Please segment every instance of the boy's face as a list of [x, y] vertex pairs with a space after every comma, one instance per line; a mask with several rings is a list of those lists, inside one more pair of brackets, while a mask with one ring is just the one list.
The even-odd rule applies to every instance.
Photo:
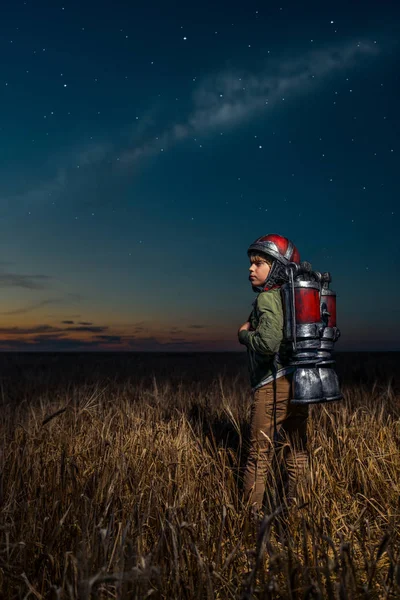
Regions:
[[250, 270], [249, 277], [250, 282], [254, 286], [261, 286], [264, 282], [268, 275], [272, 267], [267, 263], [261, 260], [257, 260], [249, 266], [249, 272]]

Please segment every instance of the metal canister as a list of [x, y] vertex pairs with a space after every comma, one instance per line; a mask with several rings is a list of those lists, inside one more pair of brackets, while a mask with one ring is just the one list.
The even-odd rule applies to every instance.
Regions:
[[[336, 373], [332, 367], [334, 363], [331, 356], [334, 343], [338, 338], [340, 333], [336, 326], [336, 293], [329, 289], [330, 274], [313, 271], [310, 263], [302, 262], [301, 264], [289, 263], [286, 272], [289, 281], [281, 287], [281, 291], [284, 314], [284, 338], [292, 342], [293, 353], [290, 365], [296, 367], [293, 374], [291, 403], [299, 404], [323, 403], [342, 398]], [[330, 313], [328, 307], [332, 308]]]

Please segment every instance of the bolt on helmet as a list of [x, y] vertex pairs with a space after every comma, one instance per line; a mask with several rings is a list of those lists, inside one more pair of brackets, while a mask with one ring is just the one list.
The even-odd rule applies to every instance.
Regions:
[[253, 290], [257, 292], [269, 290], [274, 286], [280, 286], [287, 281], [287, 276], [285, 271], [286, 267], [290, 262], [294, 262], [300, 264], [300, 256], [299, 252], [293, 243], [287, 238], [278, 234], [267, 234], [256, 239], [249, 247], [247, 251], [248, 256], [255, 252], [266, 255], [273, 260], [270, 272], [267, 277], [262, 286], [253, 286]]

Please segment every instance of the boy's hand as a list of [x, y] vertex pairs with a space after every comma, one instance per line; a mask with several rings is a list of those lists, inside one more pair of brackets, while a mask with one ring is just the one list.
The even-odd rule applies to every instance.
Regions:
[[239, 328], [238, 333], [243, 330], [251, 331], [250, 330], [252, 329], [249, 321], [248, 321], [245, 323]]

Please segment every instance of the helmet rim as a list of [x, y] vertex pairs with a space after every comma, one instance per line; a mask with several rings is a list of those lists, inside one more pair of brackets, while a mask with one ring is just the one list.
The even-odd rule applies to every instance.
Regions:
[[[289, 239], [277, 234], [269, 234], [259, 238], [252, 243], [247, 250], [247, 255], [249, 256], [251, 252], [258, 251], [270, 256], [278, 261], [285, 266], [286, 266], [293, 261], [294, 255], [297, 255], [296, 258], [300, 259], [297, 249], [293, 243]], [[284, 251], [279, 248], [277, 241], [282, 242], [280, 241], [286, 240], [287, 244], [286, 250]], [[272, 237], [272, 240], [267, 238]]]

